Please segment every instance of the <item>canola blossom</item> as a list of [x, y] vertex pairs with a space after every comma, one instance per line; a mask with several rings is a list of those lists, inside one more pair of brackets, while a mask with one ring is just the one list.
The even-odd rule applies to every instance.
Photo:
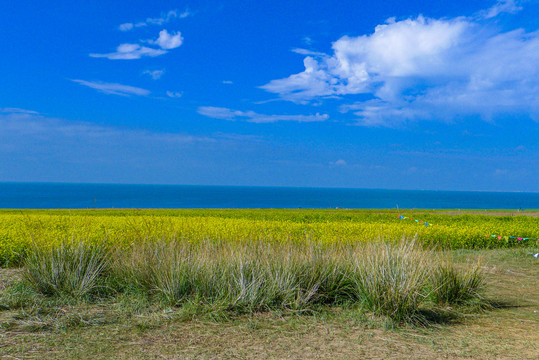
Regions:
[[[406, 212], [406, 216], [437, 226], [425, 226], [414, 221], [401, 221], [402, 217], [394, 211], [384, 210], [264, 210], [260, 209], [202, 210], [52, 210], [0, 211], [0, 265], [18, 264], [33, 243], [54, 245], [71, 239], [75, 241], [82, 239], [89, 243], [110, 248], [125, 248], [139, 241], [163, 239], [194, 242], [203, 240], [237, 242], [253, 241], [286, 242], [316, 241], [324, 244], [371, 241], [378, 238], [391, 239], [415, 236], [420, 243], [444, 249], [481, 249], [526, 246], [539, 247], [538, 241], [522, 241], [517, 238], [539, 238], [539, 219], [527, 216], [459, 215], [448, 215], [443, 212], [421, 213]], [[499, 238], [484, 234], [503, 234]]]

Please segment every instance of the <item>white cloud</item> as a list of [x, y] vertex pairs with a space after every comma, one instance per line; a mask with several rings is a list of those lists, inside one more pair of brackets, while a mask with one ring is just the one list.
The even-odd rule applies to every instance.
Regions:
[[144, 27], [150, 25], [156, 25], [161, 26], [164, 24], [168, 23], [173, 20], [178, 18], [182, 19], [194, 15], [194, 13], [188, 9], [184, 9], [186, 10], [180, 13], [176, 10], [171, 10], [165, 13], [162, 13], [161, 16], [154, 18], [148, 18], [144, 21], [139, 22], [135, 23], [130, 22], [119, 25], [118, 29], [123, 32], [130, 31], [136, 28]]
[[220, 119], [232, 120], [237, 116], [238, 116], [243, 113], [242, 112], [238, 112], [238, 114], [233, 110], [226, 108], [206, 106], [203, 106], [198, 108], [198, 113], [205, 116], [213, 118]]
[[39, 113], [35, 111], [17, 108], [0, 108], [0, 113], [20, 114], [25, 114], [38, 115]]
[[314, 42], [314, 41], [311, 37], [305, 36], [302, 40], [305, 45], [309, 46], [313, 44]]
[[223, 80], [222, 83], [225, 84], [233, 84], [233, 81], [227, 80]]
[[516, 4], [515, 0], [498, 0], [496, 4], [491, 8], [481, 12], [481, 15], [486, 19], [495, 17], [501, 13], [508, 13], [513, 14], [523, 9]]
[[[134, 43], [125, 43], [118, 46], [115, 52], [107, 53], [91, 53], [90, 56], [97, 58], [105, 58], [113, 60], [128, 60], [139, 59], [143, 57], [154, 57], [166, 54], [168, 50], [179, 47], [184, 42], [180, 32], [170, 33], [165, 29], [163, 29], [156, 40], [140, 40], [141, 43], [156, 45], [161, 49], [141, 45]], [[142, 22], [134, 23], [130, 22], [119, 25], [118, 29], [124, 32], [132, 30], [135, 28], [144, 27], [150, 25], [162, 25], [169, 22], [173, 19], [180, 18], [184, 18], [193, 14], [187, 8], [184, 12], [180, 13], [176, 10], [171, 10], [157, 18], [148, 18]]]
[[134, 28], [134, 24], [132, 23], [125, 23], [120, 25], [119, 25], [118, 29], [121, 31], [129, 31], [133, 29]]
[[177, 18], [178, 16], [177, 10], [171, 10], [166, 13], [161, 14], [161, 16], [157, 18], [147, 18], [146, 21], [147, 24], [160, 25], [164, 25], [162, 24], [167, 23], [173, 19]]
[[176, 48], [182, 45], [183, 39], [180, 32], [172, 33], [174, 34], [169, 34], [167, 30], [163, 28], [163, 30], [159, 32], [159, 36], [157, 40], [150, 42], [161, 47], [162, 49], [167, 50]]
[[187, 7], [186, 10], [178, 15], [179, 18], [186, 18], [190, 16], [193, 16], [194, 14], [194, 12], [190, 11]]
[[468, 24], [462, 20], [440, 21], [419, 17], [395, 23], [395, 22], [377, 26], [373, 35], [354, 37], [345, 36], [333, 43], [334, 56], [330, 56], [319, 53], [314, 57], [312, 52], [295, 50], [296, 52], [309, 55], [304, 60], [305, 71], [284, 79], [274, 80], [261, 87], [265, 90], [279, 94], [286, 99], [296, 101], [309, 100], [321, 96], [355, 94], [372, 92], [371, 86], [381, 80], [381, 76], [391, 78], [428, 75], [436, 70], [441, 71], [446, 64], [442, 63], [440, 58], [458, 39], [465, 30]]
[[[192, 174], [211, 180], [215, 178], [216, 167], [227, 171], [227, 161], [236, 158], [238, 150], [258, 151], [261, 138], [247, 135], [219, 133], [204, 135], [205, 131], [195, 133], [151, 131], [139, 128], [122, 127], [62, 119], [32, 114], [16, 112], [17, 113], [0, 113], [0, 159], [0, 180], [5, 181], [20, 181], [26, 179], [37, 181], [63, 181], [67, 178], [75, 182], [118, 182], [157, 183], [182, 181], [189, 184]], [[207, 174], [199, 173], [205, 169], [209, 170]]]
[[147, 70], [142, 73], [150, 76], [153, 80], [157, 80], [161, 78], [165, 71], [163, 70]]
[[198, 113], [205, 116], [218, 119], [231, 120], [243, 120], [254, 123], [271, 123], [279, 121], [311, 122], [325, 121], [330, 117], [326, 114], [321, 114], [317, 113], [314, 115], [269, 115], [261, 114], [250, 111], [245, 112], [243, 111], [234, 110], [227, 108], [207, 106], [198, 107]]
[[180, 32], [170, 33], [165, 29], [159, 32], [159, 35], [156, 40], [150, 40], [142, 41], [150, 44], [157, 45], [162, 49], [151, 48], [146, 46], [142, 46], [138, 44], [125, 43], [118, 46], [115, 52], [102, 54], [96, 53], [91, 53], [90, 56], [97, 58], [105, 58], [113, 60], [126, 60], [139, 59], [143, 57], [156, 57], [167, 53], [167, 51], [178, 47], [182, 45], [183, 39]]
[[326, 54], [324, 53], [312, 51], [307, 49], [299, 48], [295, 48], [291, 50], [293, 52], [301, 55], [318, 56], [326, 56]]
[[341, 159], [338, 160], [334, 162], [331, 162], [330, 165], [337, 166], [347, 166], [347, 162], [345, 160]]
[[[214, 138], [206, 137], [202, 137], [186, 134], [164, 133], [156, 133], [142, 130], [122, 129], [110, 126], [103, 126], [87, 122], [71, 121], [42, 116], [34, 112], [28, 113], [20, 113], [15, 111], [7, 114], [0, 114], [0, 134], [11, 134], [15, 140], [20, 140], [26, 136], [38, 136], [42, 139], [52, 139], [83, 138], [89, 141], [93, 139], [100, 139], [106, 143], [112, 138], [117, 138], [139, 140], [165, 141], [183, 143], [188, 143], [197, 141], [210, 142], [216, 141]], [[46, 134], [49, 136], [42, 136]]]
[[123, 96], [137, 95], [140, 96], [146, 96], [150, 94], [150, 91], [145, 89], [140, 88], [116, 83], [94, 82], [74, 79], [72, 81], [91, 88], [106, 94], [111, 94]]
[[138, 45], [139, 44], [132, 44], [126, 43], [118, 46], [116, 52], [103, 54], [91, 53], [90, 56], [97, 58], [107, 58], [113, 60], [126, 60], [139, 59], [142, 57], [154, 57], [168, 53], [167, 51], [160, 49], [156, 49]]
[[166, 92], [167, 96], [171, 98], [179, 98], [183, 95], [182, 94], [181, 92], [167, 91]]
[[[332, 44], [333, 54], [329, 55], [294, 48], [295, 53], [309, 55], [304, 58], [305, 71], [272, 81], [260, 87], [269, 92], [276, 93], [283, 99], [299, 103], [307, 103], [330, 97], [336, 97], [348, 99], [360, 94], [370, 100], [352, 101], [340, 108], [344, 112], [354, 110], [362, 125], [390, 125], [407, 120], [436, 118], [448, 119], [461, 115], [473, 115], [488, 119], [502, 113], [523, 113], [539, 119], [539, 31], [527, 32], [521, 29], [507, 32], [500, 32], [482, 20], [461, 17], [450, 19], [431, 19], [420, 16], [416, 18], [396, 22], [392, 19], [376, 27], [374, 33], [355, 37], [344, 36]], [[504, 1], [505, 11], [513, 8]]]

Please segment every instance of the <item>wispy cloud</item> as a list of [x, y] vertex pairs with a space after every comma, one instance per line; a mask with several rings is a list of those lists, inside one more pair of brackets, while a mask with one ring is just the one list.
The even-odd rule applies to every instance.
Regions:
[[[74, 121], [29, 113], [22, 113], [17, 110], [12, 113], [0, 112], [0, 181], [44, 181], [154, 183], [201, 183], [200, 179], [206, 179], [210, 184], [216, 173], [230, 178], [232, 182], [237, 180], [237, 169], [235, 165], [252, 159], [254, 151], [260, 151], [260, 144], [267, 146], [260, 138], [249, 135], [217, 133], [204, 135], [204, 131], [195, 133], [148, 130], [123, 126], [104, 125], [90, 122]], [[246, 152], [238, 156], [239, 149]], [[270, 151], [262, 151], [265, 155]]]
[[305, 45], [309, 46], [313, 44], [314, 42], [314, 41], [311, 37], [307, 36], [304, 36], [302, 40]]
[[314, 115], [269, 115], [261, 114], [251, 111], [243, 111], [233, 110], [228, 108], [207, 106], [198, 107], [198, 113], [205, 116], [218, 119], [231, 120], [242, 120], [254, 123], [271, 123], [279, 121], [311, 122], [318, 122], [327, 120], [330, 117], [326, 114], [321, 114], [317, 113]]
[[156, 49], [143, 46], [136, 44], [132, 44], [126, 43], [118, 46], [115, 52], [102, 54], [95, 53], [91, 53], [90, 56], [96, 58], [105, 58], [113, 60], [126, 60], [139, 59], [143, 57], [154, 57], [168, 53], [167, 51], [160, 49]]
[[183, 39], [180, 32], [169, 33], [165, 28], [159, 32], [159, 37], [155, 40], [145, 40], [141, 42], [158, 46], [161, 48], [152, 48], [138, 44], [126, 43], [118, 46], [115, 52], [102, 54], [98, 53], [91, 53], [90, 56], [97, 58], [105, 58], [113, 60], [128, 60], [139, 59], [143, 57], [154, 57], [166, 54], [168, 50], [174, 49], [182, 45]]
[[166, 13], [162, 13], [160, 17], [152, 18], [147, 18], [145, 22], [146, 24], [157, 25], [161, 26], [162, 25], [169, 22], [174, 19], [178, 18], [178, 11], [176, 10], [171, 10]]
[[233, 84], [233, 81], [227, 80], [223, 80], [222, 83], [225, 84]]
[[119, 25], [118, 29], [121, 31], [129, 31], [133, 29], [134, 28], [134, 24], [132, 23], [125, 23], [120, 25]]
[[293, 52], [301, 55], [318, 56], [323, 56], [321, 57], [327, 56], [325, 53], [312, 51], [307, 49], [299, 48], [295, 48], [291, 50]]
[[[15, 140], [21, 140], [21, 136], [31, 136], [38, 135], [43, 139], [55, 139], [55, 141], [68, 138], [83, 138], [89, 141], [95, 141], [98, 139], [103, 142], [110, 141], [111, 138], [120, 138], [147, 141], [164, 141], [182, 143], [190, 143], [199, 141], [204, 142], [212, 142], [216, 139], [209, 137], [203, 137], [186, 134], [164, 133], [158, 133], [142, 130], [138, 130], [118, 128], [111, 126], [103, 126], [87, 122], [71, 121], [43, 116], [33, 112], [29, 111], [22, 113], [16, 111], [10, 112], [5, 111], [5, 114], [0, 114], [0, 134], [10, 133]], [[49, 136], [43, 136], [45, 134]]]
[[343, 167], [347, 166], [347, 162], [343, 159], [340, 159], [333, 162], [330, 162], [330, 165], [335, 166], [339, 166]]
[[502, 13], [508, 13], [513, 14], [519, 12], [523, 7], [519, 6], [515, 0], [498, 0], [496, 4], [490, 8], [486, 10], [480, 12], [481, 16], [487, 19], [495, 17]]
[[136, 28], [144, 27], [150, 25], [157, 25], [161, 26], [175, 19], [180, 18], [180, 19], [188, 17], [195, 14], [187, 8], [182, 12], [177, 11], [179, 10], [171, 10], [165, 13], [162, 13], [161, 16], [154, 18], [147, 18], [146, 20], [138, 22], [130, 22], [119, 25], [118, 29], [123, 32], [130, 31]]
[[[539, 31], [527, 32], [523, 28], [501, 33], [489, 19], [464, 17], [437, 19], [419, 17], [399, 21], [390, 18], [385, 24], [377, 25], [373, 33], [354, 37], [345, 36], [332, 43], [333, 54], [326, 54], [295, 48], [294, 52], [304, 55], [305, 71], [280, 79], [272, 80], [260, 88], [279, 95], [281, 99], [306, 104], [314, 101], [319, 102], [326, 98], [341, 98], [341, 112], [353, 111], [358, 120], [358, 124], [369, 126], [390, 126], [403, 121], [417, 119], [450, 119], [456, 116], [480, 116], [486, 120], [503, 113], [514, 113], [527, 114], [539, 121]], [[504, 12], [516, 12], [519, 7], [512, 1], [503, 1], [486, 12], [490, 18]], [[357, 94], [369, 100], [357, 101]]]
[[161, 78], [163, 75], [165, 71], [163, 70], [146, 70], [142, 73], [149, 75], [153, 80], [157, 80]]
[[180, 18], [185, 18], [196, 15], [195, 14], [195, 12], [191, 11], [191, 10], [187, 8], [177, 16]]
[[137, 95], [140, 96], [146, 96], [150, 94], [150, 91], [145, 89], [116, 83], [97, 82], [74, 79], [72, 81], [77, 83], [91, 88], [106, 94], [111, 94], [123, 96]]
[[167, 96], [171, 98], [180, 98], [183, 94], [181, 92], [173, 91], [166, 91]]
[[35, 111], [17, 108], [0, 108], [0, 113], [19, 114], [25, 114], [38, 115], [39, 113]]

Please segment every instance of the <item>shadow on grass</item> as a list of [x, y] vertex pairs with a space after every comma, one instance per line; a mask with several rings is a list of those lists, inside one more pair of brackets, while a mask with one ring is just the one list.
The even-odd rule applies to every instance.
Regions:
[[446, 325], [459, 325], [466, 321], [468, 317], [498, 310], [515, 309], [520, 309], [532, 307], [532, 305], [518, 304], [508, 301], [489, 299], [481, 299], [480, 301], [467, 304], [454, 308], [449, 308], [444, 309], [436, 308], [420, 308], [410, 321], [410, 325], [428, 328]]
[[486, 310], [499, 310], [508, 309], [525, 308], [532, 307], [532, 305], [522, 304], [516, 304], [512, 302], [508, 301], [498, 300], [486, 300], [483, 306]]
[[456, 307], [438, 308], [420, 308], [410, 320], [410, 324], [414, 326], [427, 327], [435, 327], [443, 325], [457, 325], [465, 322], [467, 317], [493, 311], [506, 309], [523, 308], [528, 307], [528, 305], [519, 305], [508, 301], [504, 301], [489, 299], [482, 299], [479, 301], [460, 305]]
[[412, 325], [423, 327], [434, 327], [442, 325], [454, 325], [458, 324], [462, 322], [463, 318], [462, 314], [456, 311], [452, 310], [447, 310], [443, 311], [438, 309], [419, 309], [417, 313], [412, 322]]

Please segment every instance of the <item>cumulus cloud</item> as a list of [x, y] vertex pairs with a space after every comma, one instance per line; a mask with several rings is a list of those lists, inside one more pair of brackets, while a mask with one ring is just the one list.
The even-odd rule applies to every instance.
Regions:
[[157, 80], [161, 78], [165, 71], [163, 70], [147, 70], [142, 73], [150, 76], [153, 80]]
[[163, 28], [163, 30], [159, 32], [159, 36], [157, 40], [151, 42], [161, 47], [162, 49], [167, 50], [176, 48], [182, 45], [183, 39], [180, 32], [172, 33], [174, 34], [169, 34], [167, 30]]
[[150, 91], [148, 90], [136, 87], [114, 83], [96, 82], [74, 79], [72, 81], [91, 88], [106, 94], [111, 94], [123, 96], [137, 95], [140, 96], [146, 96], [150, 94]]
[[143, 57], [155, 57], [167, 53], [167, 51], [160, 49], [156, 49], [143, 46], [136, 44], [132, 44], [126, 43], [118, 46], [115, 52], [102, 54], [95, 53], [91, 53], [90, 56], [96, 58], [105, 58], [113, 60], [126, 60], [139, 59]]
[[218, 119], [231, 120], [242, 120], [254, 123], [271, 123], [279, 121], [311, 122], [318, 122], [327, 120], [330, 117], [326, 114], [321, 114], [317, 113], [314, 115], [269, 115], [261, 114], [251, 111], [243, 111], [233, 110], [228, 108], [207, 106], [198, 107], [198, 113], [205, 116]]
[[171, 91], [166, 91], [167, 96], [171, 98], [179, 98], [183, 95], [182, 94], [181, 92]]
[[150, 25], [158, 25], [160, 26], [178, 18], [182, 19], [193, 15], [194, 13], [188, 9], [185, 9], [182, 13], [177, 10], [171, 10], [165, 13], [162, 13], [161, 16], [154, 18], [148, 18], [144, 21], [141, 21], [136, 23], [130, 22], [119, 25], [118, 29], [123, 32], [130, 31], [136, 28], [144, 27]]
[[[500, 113], [523, 113], [539, 119], [539, 31], [527, 32], [523, 29], [501, 32], [492, 26], [489, 21], [462, 17], [447, 19], [433, 19], [421, 16], [400, 21], [390, 19], [384, 24], [376, 26], [374, 33], [355, 37], [344, 36], [332, 44], [333, 54], [326, 54], [295, 48], [294, 52], [304, 55], [304, 71], [281, 79], [272, 80], [260, 88], [279, 95], [282, 99], [304, 104], [326, 98], [341, 98], [348, 101], [340, 108], [342, 112], [353, 111], [361, 125], [393, 125], [397, 122], [416, 119], [441, 118], [450, 118], [461, 115], [471, 115], [489, 119]], [[505, 1], [494, 7], [490, 15], [515, 11], [515, 2]], [[349, 102], [359, 94], [366, 100]]]
[[469, 25], [465, 21], [458, 19], [450, 21], [426, 19], [420, 16], [416, 19], [412, 19], [376, 26], [374, 34], [355, 37], [345, 36], [333, 43], [334, 56], [296, 49], [295, 52], [309, 55], [304, 60], [305, 71], [282, 79], [274, 80], [261, 87], [265, 90], [276, 93], [289, 100], [310, 100], [315, 97], [322, 96], [354, 94], [372, 92], [372, 86], [384, 77], [396, 78], [431, 75], [442, 70], [446, 64], [442, 62], [442, 57], [457, 41]]

